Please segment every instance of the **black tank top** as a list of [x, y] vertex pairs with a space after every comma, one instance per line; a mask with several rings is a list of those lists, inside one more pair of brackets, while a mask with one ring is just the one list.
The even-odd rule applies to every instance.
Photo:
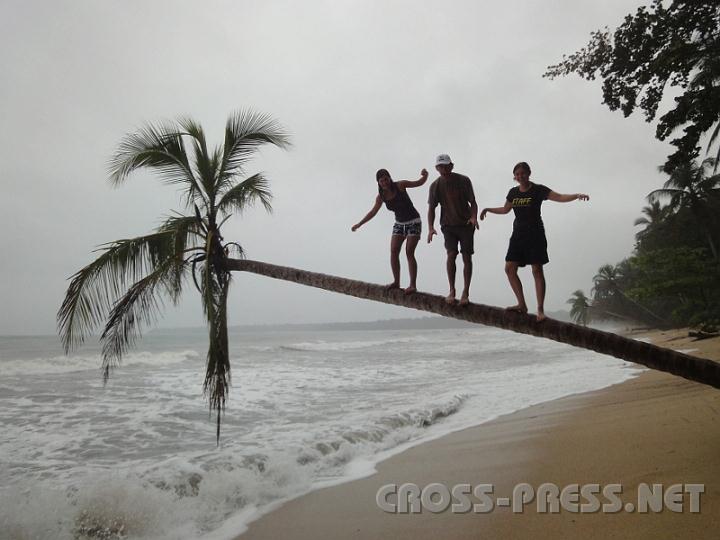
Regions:
[[393, 183], [394, 188], [396, 193], [395, 197], [389, 200], [384, 200], [386, 207], [395, 213], [396, 222], [406, 222], [411, 221], [420, 217], [419, 213], [415, 208], [409, 196], [405, 190], [399, 189], [395, 183]]

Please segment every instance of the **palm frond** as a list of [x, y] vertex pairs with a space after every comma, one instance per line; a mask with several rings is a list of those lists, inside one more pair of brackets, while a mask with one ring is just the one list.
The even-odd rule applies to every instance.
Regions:
[[167, 184], [183, 184], [187, 192], [188, 202], [197, 198], [203, 199], [204, 195], [198, 182], [193, 174], [191, 166], [182, 137], [183, 133], [178, 130], [178, 126], [168, 124], [158, 125], [148, 124], [136, 132], [126, 135], [121, 142], [118, 150], [110, 161], [110, 180], [115, 186], [126, 180], [130, 173], [137, 169], [146, 167], [157, 171]]
[[120, 240], [101, 246], [98, 250], [103, 252], [98, 258], [73, 275], [65, 297], [57, 315], [58, 325], [62, 343], [66, 352], [80, 345], [93, 330], [98, 327], [128, 284], [134, 283], [153, 271], [168, 258], [182, 256], [188, 245], [193, 245], [188, 236], [194, 228], [193, 219], [185, 216], [169, 218], [155, 233], [129, 239]]
[[211, 279], [212, 287], [210, 293], [212, 297], [211, 308], [209, 312], [209, 345], [206, 368], [206, 373], [203, 385], [203, 393], [208, 398], [210, 410], [216, 412], [217, 417], [216, 422], [217, 426], [216, 439], [219, 445], [221, 414], [224, 410], [231, 383], [231, 371], [229, 357], [229, 349], [227, 325], [227, 299], [230, 280], [228, 275], [221, 284], [215, 279]]
[[[204, 239], [204, 235], [202, 229], [202, 223], [199, 223], [195, 216], [185, 216], [177, 213], [176, 215], [168, 217], [158, 230], [162, 232], [172, 232], [174, 240], [174, 257], [187, 259], [186, 254], [190, 251], [201, 251]], [[177, 304], [181, 293], [181, 284], [185, 268], [178, 264], [173, 275], [175, 286], [168, 290], [174, 291], [170, 296], [173, 304]]]
[[246, 255], [244, 250], [241, 245], [236, 242], [229, 242], [224, 245], [226, 255], [230, 258], [230, 256], [242, 259], [245, 259]]
[[141, 334], [142, 327], [154, 323], [163, 305], [162, 298], [163, 294], [176, 301], [182, 291], [182, 280], [176, 276], [181, 275], [186, 268], [186, 262], [180, 257], [167, 257], [154, 271], [132, 285], [129, 289], [113, 306], [100, 339], [102, 343], [103, 359], [102, 369], [105, 381], [109, 376], [110, 370], [117, 365], [128, 348], [132, 347]]
[[265, 144], [271, 144], [284, 149], [290, 146], [289, 136], [278, 122], [269, 116], [248, 110], [235, 112], [227, 121], [221, 161], [218, 171], [218, 188], [223, 189], [228, 189], [234, 176], [243, 172], [243, 167], [261, 146]]
[[647, 200], [652, 203], [659, 202], [667, 198], [670, 198], [672, 202], [671, 202], [670, 206], [673, 206], [676, 199], [683, 197], [685, 193], [682, 189], [671, 188], [665, 187], [667, 188], [661, 188], [654, 190], [647, 195]]
[[203, 386], [203, 393], [208, 398], [210, 410], [217, 412], [217, 439], [219, 443], [221, 417], [231, 382], [227, 327], [227, 296], [231, 278], [230, 274], [213, 264], [213, 251], [216, 240], [211, 232], [207, 239], [207, 244], [200, 285], [200, 289], [203, 307], [209, 325], [209, 345], [206, 366], [206, 374]]
[[212, 157], [208, 151], [207, 141], [202, 127], [195, 121], [189, 118], [181, 118], [178, 122], [184, 133], [192, 139], [194, 154], [194, 167], [196, 175], [210, 201], [214, 200], [215, 185], [215, 181], [217, 173], [217, 168], [213, 163]]
[[228, 214], [233, 211], [241, 212], [250, 206], [259, 201], [268, 212], [272, 212], [272, 208], [271, 204], [272, 198], [268, 182], [260, 172], [248, 178], [235, 186], [226, 192], [217, 204], [218, 212], [224, 214]]

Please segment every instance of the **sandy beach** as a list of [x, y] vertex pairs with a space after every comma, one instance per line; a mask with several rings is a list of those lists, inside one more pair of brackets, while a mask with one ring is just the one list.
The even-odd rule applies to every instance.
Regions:
[[[241, 540], [289, 538], [308, 539], [443, 538], [447, 539], [552, 537], [557, 538], [717, 538], [720, 521], [720, 391], [661, 372], [648, 371], [633, 380], [601, 390], [544, 403], [410, 449], [379, 464], [375, 475], [341, 485], [316, 491], [292, 501], [252, 523]], [[561, 488], [573, 484], [622, 484], [621, 502], [638, 502], [638, 485], [662, 484], [664, 489], [674, 484], [704, 484], [699, 513], [690, 513], [689, 494], [683, 496], [683, 512], [674, 512], [666, 507], [660, 512], [573, 513], [562, 508], [559, 513], [538, 513], [536, 503], [526, 504], [522, 513], [515, 513], [509, 508], [496, 508], [488, 513], [428, 512], [402, 514], [382, 511], [376, 503], [376, 494], [381, 485], [413, 483], [421, 487], [438, 482], [450, 488], [458, 484], [494, 484], [493, 497], [512, 497], [514, 486], [525, 482], [536, 488], [544, 483], [553, 483]], [[654, 343], [720, 361], [720, 338], [696, 341], [686, 338], [686, 329], [666, 332], [634, 331], [635, 335], [651, 338]]]

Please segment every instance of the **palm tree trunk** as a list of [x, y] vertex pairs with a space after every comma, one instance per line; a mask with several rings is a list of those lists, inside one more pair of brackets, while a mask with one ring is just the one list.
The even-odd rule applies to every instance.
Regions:
[[352, 296], [410, 308], [544, 338], [599, 352], [715, 387], [720, 389], [720, 363], [692, 356], [611, 333], [550, 319], [538, 324], [534, 315], [522, 314], [496, 307], [472, 303], [468, 306], [448, 305], [441, 296], [418, 292], [407, 296], [400, 290], [386, 290], [384, 286], [250, 260], [227, 259], [226, 269], [237, 271], [244, 271], [293, 282]]
[[711, 252], [712, 256], [715, 261], [718, 261], [718, 256], [717, 249], [716, 247], [710, 231], [707, 227], [704, 227], [705, 232]]
[[646, 313], [652, 317], [657, 323], [661, 323], [661, 328], [667, 328], [671, 327], [671, 323], [667, 320], [663, 318], [656, 314], [652, 311], [633, 299], [626, 295], [623, 291], [616, 287], [616, 290], [622, 297], [633, 305]]

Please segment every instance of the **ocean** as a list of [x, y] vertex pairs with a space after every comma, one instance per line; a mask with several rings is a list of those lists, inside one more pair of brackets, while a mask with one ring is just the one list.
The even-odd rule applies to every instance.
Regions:
[[57, 336], [0, 338], [0, 539], [227, 539], [240, 534], [251, 520], [291, 498], [320, 487], [372, 474], [376, 463], [408, 447], [538, 403], [615, 384], [641, 372], [633, 364], [554, 342], [481, 326], [467, 328], [381, 330], [315, 330], [290, 328], [260, 331], [231, 329], [232, 387], [223, 421], [220, 444], [216, 446], [215, 425], [202, 394], [207, 335], [203, 329], [159, 330], [148, 333], [103, 386], [98, 345], [87, 345], [68, 358], [62, 354]]

